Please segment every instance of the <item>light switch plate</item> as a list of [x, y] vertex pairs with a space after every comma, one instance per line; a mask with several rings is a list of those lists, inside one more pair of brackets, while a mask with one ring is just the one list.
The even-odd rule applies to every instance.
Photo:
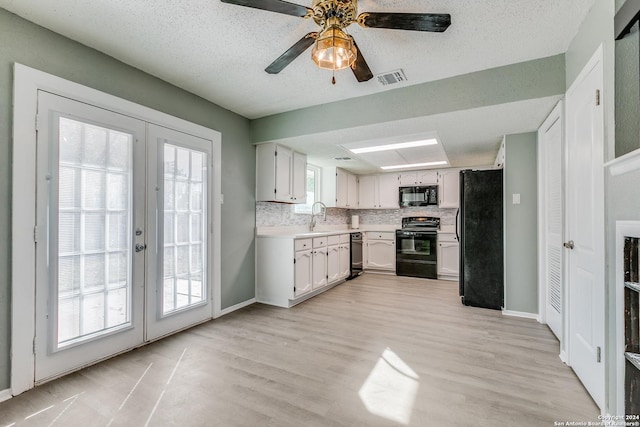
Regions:
[[512, 195], [512, 203], [515, 204], [520, 204], [520, 194], [518, 193]]

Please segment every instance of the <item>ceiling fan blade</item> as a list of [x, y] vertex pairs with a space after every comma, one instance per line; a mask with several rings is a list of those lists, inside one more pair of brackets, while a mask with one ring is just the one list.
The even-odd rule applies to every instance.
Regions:
[[364, 82], [369, 80], [373, 78], [373, 74], [365, 60], [361, 52], [356, 43], [352, 37], [352, 40], [357, 50], [357, 56], [354, 62], [351, 67], [354, 74], [358, 82]]
[[451, 24], [451, 14], [413, 13], [363, 13], [358, 16], [357, 21], [361, 26], [371, 28], [382, 28], [408, 30], [436, 32], [444, 32]]
[[294, 16], [303, 17], [309, 16], [313, 13], [312, 9], [299, 5], [280, 0], [220, 0], [224, 3], [233, 4], [243, 6], [290, 15]]
[[312, 32], [307, 34], [286, 51], [266, 68], [265, 71], [270, 74], [277, 74], [281, 71], [312, 45], [318, 36], [318, 32]]

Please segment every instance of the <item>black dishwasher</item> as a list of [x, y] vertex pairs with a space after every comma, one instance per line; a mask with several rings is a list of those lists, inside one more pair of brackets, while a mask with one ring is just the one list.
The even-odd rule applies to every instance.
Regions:
[[348, 280], [355, 278], [363, 272], [363, 238], [361, 232], [354, 232], [350, 234], [350, 274]]

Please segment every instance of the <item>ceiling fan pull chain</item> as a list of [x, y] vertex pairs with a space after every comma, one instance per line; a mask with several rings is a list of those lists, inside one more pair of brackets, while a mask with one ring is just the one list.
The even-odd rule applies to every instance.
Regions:
[[331, 81], [334, 86], [336, 83], [335, 74], [335, 70], [333, 70], [333, 74], [332, 79]]

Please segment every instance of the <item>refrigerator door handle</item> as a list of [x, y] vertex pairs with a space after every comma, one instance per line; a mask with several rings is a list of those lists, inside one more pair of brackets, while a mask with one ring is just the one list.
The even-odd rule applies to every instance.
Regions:
[[458, 208], [456, 212], [456, 217], [455, 226], [456, 226], [455, 230], [456, 236], [456, 240], [458, 241], [460, 240], [459, 237], [458, 229], [459, 225], [459, 217], [460, 209]]

